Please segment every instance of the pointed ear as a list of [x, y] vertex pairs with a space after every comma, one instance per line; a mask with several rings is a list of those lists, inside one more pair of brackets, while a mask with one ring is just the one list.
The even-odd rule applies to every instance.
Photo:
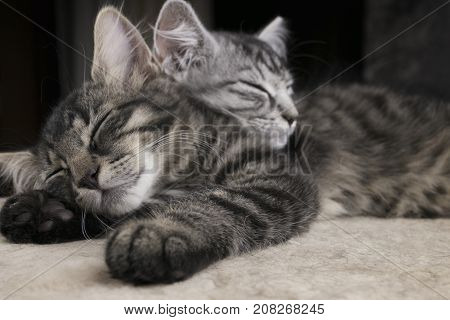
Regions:
[[282, 57], [286, 57], [287, 53], [286, 42], [288, 34], [288, 29], [287, 29], [285, 20], [281, 17], [277, 17], [270, 23], [259, 33], [258, 38], [263, 41], [270, 45], [272, 49], [276, 52]]
[[154, 36], [154, 50], [158, 59], [162, 64], [164, 69], [170, 73], [180, 72], [184, 71], [194, 63], [201, 62], [206, 56], [214, 54], [217, 45], [212, 35], [207, 31], [199, 20], [192, 7], [184, 1], [180, 0], [168, 0], [163, 6], [161, 10], [155, 27]]
[[148, 78], [155, 76], [160, 72], [159, 65], [154, 58], [149, 48], [138, 30], [118, 11], [112, 7], [105, 7], [99, 13], [96, 19], [94, 31], [94, 58], [92, 70], [92, 80], [100, 82], [105, 82], [109, 84], [123, 84], [131, 86], [134, 88], [140, 88]]

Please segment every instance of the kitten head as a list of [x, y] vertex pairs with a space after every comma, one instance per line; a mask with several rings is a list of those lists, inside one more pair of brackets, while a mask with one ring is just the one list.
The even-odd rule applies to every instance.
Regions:
[[44, 127], [37, 151], [39, 164], [38, 187], [48, 190], [54, 195], [70, 201], [74, 201], [81, 207], [93, 212], [112, 215], [120, 215], [138, 208], [142, 202], [156, 192], [160, 177], [163, 156], [149, 147], [160, 139], [165, 133], [164, 125], [171, 125], [176, 122], [171, 113], [160, 106], [173, 105], [177, 94], [171, 94], [171, 81], [160, 74], [160, 68], [137, 29], [115, 9], [107, 7], [98, 14], [94, 31], [95, 48], [91, 82], [86, 83], [84, 87], [74, 92], [55, 109]]
[[298, 115], [292, 96], [293, 79], [287, 66], [286, 39], [287, 31], [283, 19], [278, 17], [256, 35], [207, 31], [200, 21], [190, 5], [180, 0], [169, 0], [163, 6], [156, 24], [154, 35], [154, 51], [164, 71], [185, 85], [210, 106], [222, 112], [230, 114], [239, 119], [244, 126], [249, 126], [269, 134], [271, 143], [275, 147], [284, 147], [296, 124], [295, 121]]

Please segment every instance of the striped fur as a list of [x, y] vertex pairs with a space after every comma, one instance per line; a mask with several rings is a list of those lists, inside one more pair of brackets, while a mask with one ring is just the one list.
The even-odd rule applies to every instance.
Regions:
[[0, 195], [12, 194], [13, 190], [18, 193], [27, 191], [37, 187], [38, 166], [35, 155], [29, 151], [20, 151], [22, 152], [2, 153], [0, 155], [0, 176], [2, 178], [0, 187], [1, 191]]
[[[114, 9], [106, 8], [99, 13], [95, 30], [102, 33], [96, 35], [93, 76], [94, 81], [74, 92], [55, 109], [44, 127], [36, 152], [41, 189], [10, 197], [2, 210], [0, 217], [0, 230], [10, 241], [44, 243], [71, 240], [86, 233], [97, 234], [101, 228], [92, 224], [92, 217], [96, 216], [115, 230], [110, 236], [106, 250], [106, 262], [115, 277], [138, 283], [176, 281], [222, 258], [279, 243], [306, 230], [318, 211], [318, 195], [312, 177], [304, 174], [295, 149], [286, 147], [278, 154], [267, 144], [263, 136], [242, 128], [236, 118], [218, 112], [170, 77], [157, 73], [158, 68], [139, 68], [150, 60], [148, 49], [136, 48], [125, 57], [122, 50], [135, 44], [144, 46], [134, 27]], [[121, 50], [110, 50], [108, 41], [112, 36], [108, 30], [124, 41]], [[85, 221], [84, 228], [80, 229], [80, 220]], [[108, 68], [114, 68], [114, 73], [108, 73]], [[113, 21], [115, 28], [107, 28]]]
[[316, 174], [321, 196], [323, 214], [329, 216], [340, 214], [352, 215], [359, 214], [387, 217], [450, 217], [450, 105], [442, 102], [435, 102], [412, 96], [402, 96], [381, 88], [355, 85], [347, 87], [332, 87], [323, 89], [301, 101], [298, 106], [303, 123], [313, 126], [311, 139], [318, 142], [321, 160], [317, 163], [309, 162]]
[[[55, 109], [45, 126], [33, 161], [38, 167], [37, 183], [43, 188], [14, 196], [7, 201], [0, 215], [0, 231], [11, 241], [45, 243], [76, 239], [87, 233], [95, 235], [106, 225], [113, 229], [107, 241], [106, 261], [113, 276], [134, 283], [170, 282], [182, 279], [220, 259], [282, 242], [306, 230], [321, 209], [322, 214], [374, 214], [378, 216], [429, 217], [449, 216], [449, 105], [398, 95], [382, 89], [360, 86], [324, 89], [301, 100], [298, 105], [299, 123], [287, 146], [275, 151], [260, 134], [242, 129], [236, 118], [220, 112], [181, 83], [160, 72], [158, 66], [140, 68], [140, 64], [154, 61], [145, 47], [136, 49], [113, 67], [118, 79], [111, 78], [106, 61], [117, 61], [115, 56], [94, 61], [104, 72], [94, 74], [94, 80], [72, 94]], [[101, 25], [115, 20], [120, 26], [110, 31], [127, 33], [125, 47], [145, 46], [134, 27], [114, 9], [106, 8], [99, 15], [96, 30], [109, 30]], [[108, 49], [108, 34], [96, 38], [95, 49], [113, 56], [117, 51]], [[307, 125], [313, 128], [311, 132], [301, 130]], [[80, 219], [85, 227], [80, 231]]]

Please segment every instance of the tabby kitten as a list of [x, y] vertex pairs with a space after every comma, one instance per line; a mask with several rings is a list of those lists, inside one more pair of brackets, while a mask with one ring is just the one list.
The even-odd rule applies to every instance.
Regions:
[[[429, 217], [450, 216], [450, 106], [413, 97], [404, 97], [383, 89], [361, 86], [327, 88], [303, 98], [298, 105], [301, 123], [285, 148], [275, 151], [259, 141], [248, 143], [254, 135], [234, 130], [240, 123], [235, 118], [216, 112], [202, 99], [198, 99], [181, 83], [162, 73], [136, 29], [114, 9], [106, 8], [99, 14], [95, 31], [95, 63], [92, 71], [93, 81], [74, 93], [56, 109], [46, 125], [39, 144], [21, 168], [34, 168], [28, 174], [43, 173], [30, 179], [39, 190], [23, 193], [8, 200], [0, 215], [0, 231], [11, 241], [45, 243], [81, 238], [79, 223], [83, 212], [99, 215], [116, 229], [107, 242], [106, 261], [114, 276], [133, 282], [159, 282], [179, 280], [226, 256], [281, 242], [306, 229], [319, 210], [326, 216], [334, 214], [368, 214], [380, 216]], [[86, 227], [92, 233], [102, 231], [95, 219], [88, 219]], [[313, 126], [308, 140], [301, 130], [302, 125]], [[15, 171], [19, 177], [28, 176]], [[312, 174], [303, 174], [309, 168]]]
[[209, 106], [219, 111], [236, 117], [244, 127], [264, 133], [269, 139], [269, 144], [275, 148], [283, 148], [295, 127], [298, 114], [292, 99], [293, 78], [287, 66], [286, 36], [288, 32], [283, 19], [278, 17], [256, 35], [252, 35], [240, 33], [210, 32], [206, 30], [189, 4], [181, 0], [168, 0], [161, 9], [154, 31], [154, 53], [161, 64], [164, 72], [172, 76], [185, 86], [199, 99]]
[[[197, 100], [184, 87], [162, 72], [136, 28], [114, 8], [105, 8], [98, 15], [94, 31], [95, 47], [92, 81], [73, 93], [56, 108], [44, 127], [39, 144], [30, 154], [36, 189], [9, 198], [0, 215], [0, 230], [10, 241], [45, 243], [81, 238], [80, 221], [83, 214], [97, 215], [114, 229], [107, 242], [106, 262], [114, 277], [137, 283], [168, 282], [182, 279], [224, 257], [283, 242], [306, 229], [317, 213], [318, 205], [317, 191], [311, 176], [304, 175], [295, 154], [286, 148], [275, 153], [262, 142], [250, 140], [255, 136], [239, 130], [240, 124], [235, 118], [216, 112], [201, 99]], [[85, 226], [92, 235], [101, 232], [101, 222], [89, 218]]]
[[[289, 114], [284, 120], [295, 120], [300, 112], [303, 127], [312, 126], [312, 138], [327, 146], [327, 156], [340, 162], [324, 167], [316, 173], [321, 193], [322, 212], [327, 215], [348, 214], [366, 214], [382, 216], [425, 217], [450, 216], [449, 191], [449, 167], [450, 159], [448, 105], [412, 97], [401, 96], [385, 89], [362, 86], [325, 88], [297, 104], [295, 113], [289, 111], [294, 109], [289, 88], [290, 75], [286, 66], [286, 50], [285, 39], [287, 31], [282, 18], [277, 18], [256, 37], [237, 34], [208, 32], [201, 24], [190, 6], [182, 0], [169, 0], [163, 7], [157, 22], [154, 40], [155, 52], [165, 71], [194, 91], [198, 97], [204, 98], [204, 91], [211, 93], [205, 101], [220, 110], [231, 111], [240, 115], [244, 126], [255, 119], [263, 131], [276, 133], [269, 141], [274, 148], [284, 147], [291, 133], [285, 125], [285, 134], [277, 134], [283, 131], [281, 115], [272, 117], [271, 112], [277, 107]], [[265, 109], [242, 84], [249, 84], [254, 88], [266, 90], [273, 103]], [[238, 110], [230, 109], [231, 101], [248, 98], [248, 103], [236, 103]], [[230, 80], [236, 75], [244, 79], [237, 83]], [[269, 126], [263, 126], [264, 120], [268, 120]], [[296, 122], [292, 122], [292, 128], [296, 128]], [[254, 81], [245, 81], [246, 76]], [[266, 51], [266, 44], [271, 48]], [[244, 51], [239, 50], [248, 46]]]

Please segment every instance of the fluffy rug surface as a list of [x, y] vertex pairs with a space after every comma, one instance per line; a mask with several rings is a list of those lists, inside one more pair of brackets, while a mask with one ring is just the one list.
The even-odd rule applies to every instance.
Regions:
[[293, 239], [285, 244], [222, 261], [213, 265], [189, 279], [175, 284], [163, 285], [133, 286], [110, 278], [103, 257], [104, 240], [84, 241], [54, 245], [20, 245], [8, 243], [5, 239], [0, 238], [0, 297], [10, 299], [441, 299], [450, 298], [450, 220], [424, 220], [357, 218], [341, 218], [332, 220], [321, 220], [315, 223], [307, 234]]

